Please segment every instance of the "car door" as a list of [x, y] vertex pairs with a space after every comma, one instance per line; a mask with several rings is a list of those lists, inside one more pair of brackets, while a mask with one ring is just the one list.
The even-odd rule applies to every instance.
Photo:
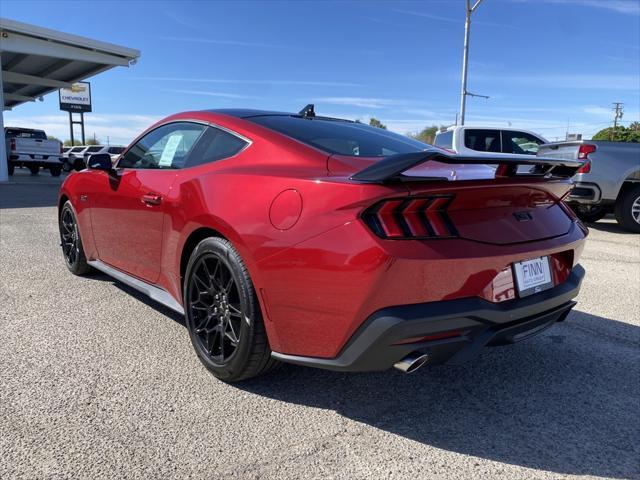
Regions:
[[193, 146], [205, 128], [203, 124], [188, 122], [173, 122], [159, 127], [146, 134], [127, 150], [120, 159], [115, 173], [97, 172], [103, 176], [90, 201], [92, 230], [99, 259], [117, 268], [151, 283], [157, 282], [160, 272], [164, 221], [166, 214], [165, 202], [176, 175], [176, 170], [184, 165]]

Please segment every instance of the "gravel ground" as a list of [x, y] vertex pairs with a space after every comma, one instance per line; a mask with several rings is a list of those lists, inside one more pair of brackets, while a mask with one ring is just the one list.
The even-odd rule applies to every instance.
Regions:
[[59, 250], [54, 206], [59, 181], [45, 173], [34, 179], [19, 172], [8, 185], [0, 185], [0, 478], [349, 478], [550, 478], [583, 477], [640, 478], [640, 236], [622, 232], [610, 218], [593, 225], [582, 261], [588, 273], [576, 309], [565, 322], [524, 343], [490, 350], [476, 362], [465, 366], [425, 368], [408, 377], [395, 371], [373, 374], [344, 374], [287, 366], [266, 377], [238, 385], [227, 385], [211, 377], [197, 361], [181, 318], [100, 274], [80, 279], [67, 272]]

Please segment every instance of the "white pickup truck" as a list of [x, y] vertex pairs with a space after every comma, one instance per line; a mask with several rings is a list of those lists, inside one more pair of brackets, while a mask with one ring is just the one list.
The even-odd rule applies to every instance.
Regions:
[[45, 132], [41, 130], [11, 127], [5, 127], [6, 149], [7, 155], [8, 171], [9, 175], [13, 175], [15, 167], [26, 167], [35, 175], [39, 173], [40, 168], [48, 169], [52, 176], [59, 176], [62, 169], [62, 143], [56, 140], [48, 140]]

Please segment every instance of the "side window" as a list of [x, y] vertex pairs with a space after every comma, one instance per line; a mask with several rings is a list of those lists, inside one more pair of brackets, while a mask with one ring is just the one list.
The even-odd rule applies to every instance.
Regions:
[[536, 155], [539, 147], [544, 142], [539, 138], [525, 132], [509, 131], [502, 131], [503, 143], [503, 153]]
[[194, 148], [186, 164], [186, 167], [191, 167], [231, 157], [235, 155], [245, 148], [247, 142], [234, 135], [217, 128], [211, 127], [207, 127]]
[[500, 153], [501, 149], [500, 130], [468, 129], [464, 131], [465, 144], [466, 148], [482, 152], [491, 152]]
[[183, 122], [177, 122], [164, 125], [153, 130], [143, 137], [124, 154], [118, 163], [118, 167], [144, 169], [174, 169], [183, 167], [192, 148], [204, 130], [205, 126], [200, 124]]
[[441, 133], [438, 133], [435, 138], [434, 145], [442, 148], [451, 149], [453, 148], [453, 130]]

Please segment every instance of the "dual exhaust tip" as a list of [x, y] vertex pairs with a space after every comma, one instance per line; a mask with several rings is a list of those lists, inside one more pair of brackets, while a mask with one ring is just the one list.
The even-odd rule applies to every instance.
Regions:
[[425, 364], [426, 364], [429, 359], [429, 354], [422, 352], [413, 352], [405, 357], [401, 360], [394, 364], [394, 368], [395, 368], [405, 373], [411, 373], [417, 370]]

